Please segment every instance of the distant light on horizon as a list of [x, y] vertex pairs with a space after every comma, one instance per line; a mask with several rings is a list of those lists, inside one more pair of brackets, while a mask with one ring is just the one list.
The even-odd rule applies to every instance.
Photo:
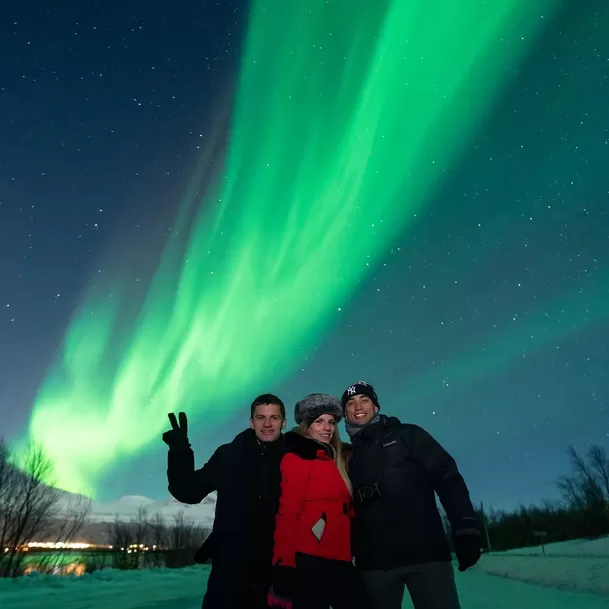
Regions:
[[[56, 550], [69, 549], [80, 549], [101, 548], [112, 549], [113, 545], [101, 545], [82, 542], [30, 542], [26, 544], [26, 548], [54, 549]], [[9, 551], [5, 548], [5, 552]]]

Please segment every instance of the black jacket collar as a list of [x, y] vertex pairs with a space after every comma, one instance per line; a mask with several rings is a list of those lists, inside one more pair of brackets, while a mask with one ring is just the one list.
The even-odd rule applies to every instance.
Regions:
[[263, 442], [259, 441], [253, 429], [249, 428], [239, 433], [231, 442], [237, 449], [249, 451], [258, 448], [260, 452], [265, 452], [269, 453], [276, 452], [278, 453], [283, 443], [283, 438], [281, 435], [278, 440], [271, 442]]
[[373, 423], [363, 428], [360, 432], [355, 435], [355, 440], [366, 440], [379, 437], [379, 435], [383, 435], [392, 431], [401, 425], [401, 421], [396, 417], [384, 415], [380, 415], [380, 419], [377, 423]]
[[323, 450], [327, 451], [330, 457], [330, 448], [317, 441], [306, 437], [296, 432], [291, 431], [286, 433], [283, 437], [283, 453], [293, 453], [303, 459], [310, 460], [316, 459], [319, 451]]
[[[283, 454], [292, 453], [306, 460], [312, 460], [318, 458], [318, 454], [320, 450], [325, 451], [332, 459], [334, 451], [330, 446], [312, 439], [304, 436], [294, 431], [290, 431], [283, 435]], [[351, 445], [346, 443], [342, 443], [342, 448], [345, 453], [351, 452]]]

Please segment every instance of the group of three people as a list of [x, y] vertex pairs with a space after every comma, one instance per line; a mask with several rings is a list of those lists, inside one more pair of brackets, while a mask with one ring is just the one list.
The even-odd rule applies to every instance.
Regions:
[[[346, 389], [341, 400], [326, 394], [311, 394], [295, 405], [296, 429], [282, 435], [287, 417], [282, 400], [273, 394], [260, 395], [251, 403], [250, 428], [237, 435], [232, 442], [219, 447], [203, 467], [195, 470], [194, 454], [189, 444], [186, 415], [168, 415], [173, 427], [162, 436], [168, 447], [168, 488], [180, 503], [199, 504], [210, 492], [218, 491], [213, 531], [198, 552], [200, 562], [211, 556], [212, 565], [202, 609], [265, 609], [270, 606], [298, 609], [400, 609], [406, 587], [416, 609], [459, 609], [450, 548], [436, 501], [438, 495], [450, 522], [460, 571], [475, 565], [480, 557], [480, 530], [467, 487], [452, 457], [427, 431], [382, 414], [374, 387], [360, 380]], [[344, 417], [351, 444], [341, 442], [337, 423]]]

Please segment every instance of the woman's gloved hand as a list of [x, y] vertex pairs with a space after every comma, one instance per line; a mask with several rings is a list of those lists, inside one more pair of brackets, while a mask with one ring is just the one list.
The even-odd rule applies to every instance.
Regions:
[[296, 569], [288, 566], [278, 565], [273, 568], [272, 577], [272, 584], [267, 597], [267, 602], [270, 608], [275, 609], [292, 609], [292, 599], [294, 594], [296, 578]]

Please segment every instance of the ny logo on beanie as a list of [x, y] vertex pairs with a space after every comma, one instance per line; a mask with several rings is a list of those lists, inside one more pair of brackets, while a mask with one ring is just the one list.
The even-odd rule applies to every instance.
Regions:
[[347, 390], [348, 395], [355, 395], [358, 389], [358, 386], [363, 387], [370, 387], [365, 381], [359, 380], [354, 385], [350, 386]]
[[360, 395], [364, 395], [370, 398], [378, 408], [378, 399], [375, 391], [373, 387], [369, 384], [362, 380], [360, 380], [348, 387], [343, 394], [341, 401], [343, 408], [348, 400], [351, 396]]

